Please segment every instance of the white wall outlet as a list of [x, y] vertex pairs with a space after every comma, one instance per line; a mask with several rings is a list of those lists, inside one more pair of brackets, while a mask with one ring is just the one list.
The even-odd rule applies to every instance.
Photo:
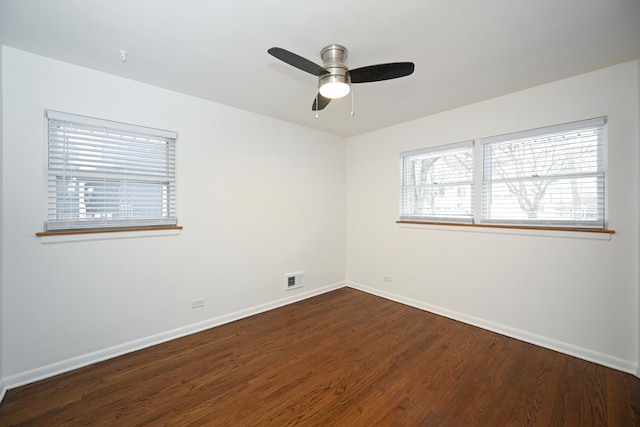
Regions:
[[303, 276], [304, 276], [303, 272], [296, 272], [294, 273], [290, 273], [285, 275], [285, 290], [297, 289], [303, 287]]
[[383, 278], [384, 282], [391, 283], [392, 281], [392, 279], [390, 275], [384, 275]]
[[205, 301], [204, 298], [198, 298], [200, 299], [196, 299], [192, 300], [191, 305], [192, 308], [197, 308], [202, 307], [205, 305]]

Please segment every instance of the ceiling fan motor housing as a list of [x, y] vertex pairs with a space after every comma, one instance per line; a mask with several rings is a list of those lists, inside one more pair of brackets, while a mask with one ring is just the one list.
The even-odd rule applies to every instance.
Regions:
[[320, 86], [329, 83], [339, 82], [340, 83], [350, 84], [351, 83], [348, 69], [344, 62], [347, 57], [348, 53], [347, 49], [343, 46], [336, 44], [332, 44], [325, 47], [321, 50], [321, 57], [323, 61], [323, 66], [329, 73], [320, 76]]

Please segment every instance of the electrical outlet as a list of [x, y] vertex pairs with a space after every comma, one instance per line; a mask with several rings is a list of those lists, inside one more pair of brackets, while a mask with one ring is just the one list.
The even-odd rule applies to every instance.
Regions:
[[390, 275], [384, 275], [383, 278], [384, 282], [391, 283], [392, 281], [392, 279]]
[[201, 299], [196, 299], [192, 300], [191, 305], [192, 308], [197, 308], [202, 307], [205, 305], [205, 301], [204, 298], [199, 298]]

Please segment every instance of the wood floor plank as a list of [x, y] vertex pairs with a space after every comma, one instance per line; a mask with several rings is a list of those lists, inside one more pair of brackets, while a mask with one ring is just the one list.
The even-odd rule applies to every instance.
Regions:
[[640, 380], [630, 375], [348, 288], [323, 295], [8, 391], [0, 407], [0, 426], [168, 425], [259, 426], [265, 425], [408, 426], [495, 426], [518, 425], [547, 426], [640, 426]]

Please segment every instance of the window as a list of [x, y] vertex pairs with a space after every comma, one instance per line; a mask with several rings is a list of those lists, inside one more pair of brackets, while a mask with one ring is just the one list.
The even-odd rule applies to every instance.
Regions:
[[[473, 146], [469, 143], [447, 146], [401, 154], [401, 220], [468, 222], [492, 224], [549, 227], [605, 229], [605, 188], [606, 118], [599, 118], [483, 139]], [[479, 196], [479, 201], [472, 198], [474, 193]], [[478, 160], [473, 161], [474, 152]]]
[[448, 146], [403, 153], [401, 161], [401, 178], [402, 182], [401, 197], [401, 218], [408, 220], [471, 222], [473, 217], [473, 142], [467, 142]]
[[482, 222], [548, 226], [605, 228], [604, 213], [604, 142], [605, 136], [604, 119], [585, 121], [486, 139], [482, 141], [483, 149]]
[[177, 225], [175, 193], [175, 149], [177, 134], [172, 132], [90, 118], [52, 111], [46, 111], [48, 127], [47, 219], [45, 227], [47, 231], [162, 226]]

